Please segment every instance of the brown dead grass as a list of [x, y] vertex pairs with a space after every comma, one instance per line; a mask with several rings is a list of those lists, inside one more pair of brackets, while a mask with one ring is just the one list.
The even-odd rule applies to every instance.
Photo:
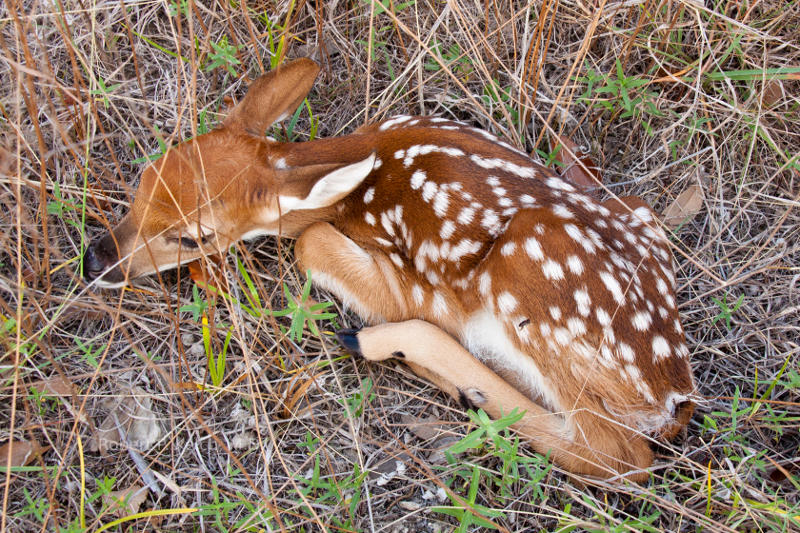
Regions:
[[[556, 131], [588, 149], [603, 171], [605, 194], [641, 194], [660, 213], [691, 185], [703, 187], [702, 209], [674, 232], [680, 301], [702, 402], [683, 440], [661, 451], [650, 486], [580, 482], [555, 469], [534, 487], [523, 469], [505, 494], [491, 480], [502, 464], [493, 454], [461, 457], [485, 470], [477, 502], [505, 514], [493, 521], [503, 530], [607, 529], [704, 530], [784, 530], [800, 527], [799, 445], [800, 229], [800, 98], [800, 5], [796, 2], [550, 2], [396, 2], [387, 14], [368, 2], [194, 2], [190, 17], [169, 15], [169, 1], [54, 2], [8, 0], [0, 9], [0, 313], [3, 319], [0, 401], [0, 443], [25, 439], [46, 449], [25, 471], [2, 471], [2, 527], [15, 531], [70, 529], [96, 529], [127, 512], [94, 495], [107, 476], [116, 492], [148, 487], [135, 501], [139, 511], [233, 503], [221, 518], [175, 513], [128, 523], [132, 530], [246, 530], [236, 521], [253, 514], [255, 526], [273, 529], [439, 531], [458, 522], [429, 508], [442, 503], [437, 488], [466, 498], [468, 486], [435, 450], [468, 431], [461, 409], [403, 368], [365, 364], [345, 356], [327, 332], [295, 343], [281, 332], [285, 319], [255, 319], [221, 300], [211, 307], [210, 323], [234, 325], [224, 387], [209, 389], [200, 325], [179, 308], [192, 302], [192, 284], [183, 270], [123, 292], [87, 289], [77, 274], [84, 244], [123, 214], [143, 165], [133, 160], [158, 151], [159, 136], [168, 144], [197, 133], [201, 112], [210, 124], [268, 66], [280, 40], [287, 58], [312, 54], [324, 71], [309, 99], [322, 136], [333, 136], [394, 113], [441, 114], [484, 127], [533, 153]], [[264, 300], [277, 309], [285, 307], [281, 282], [298, 295], [303, 280], [292, 268], [291, 242], [266, 239], [238, 251]], [[596, 91], [582, 98], [590, 71], [616, 79], [616, 59], [627, 77], [645, 78], [652, 110], [625, 118], [619, 99]], [[233, 76], [205, 66], [222, 38], [239, 47]], [[362, 414], [348, 416], [342, 404], [360, 390], [364, 378], [375, 384]], [[98, 449], [87, 446], [111, 416], [126, 436]], [[322, 479], [337, 481], [343, 493], [302, 492], [316, 463]], [[733, 303], [743, 298], [728, 327], [712, 297]], [[490, 79], [509, 92], [503, 104], [484, 97]], [[294, 134], [307, 139], [311, 124], [304, 112]], [[339, 310], [338, 325], [358, 325], [358, 319]], [[367, 480], [347, 486], [348, 475], [368, 470]], [[417, 419], [426, 417], [437, 431], [431, 436]], [[601, 100], [614, 100], [604, 113]], [[330, 296], [313, 291], [317, 302]]]

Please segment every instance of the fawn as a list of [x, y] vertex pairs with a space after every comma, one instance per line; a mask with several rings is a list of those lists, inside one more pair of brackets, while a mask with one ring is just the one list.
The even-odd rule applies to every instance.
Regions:
[[539, 451], [570, 472], [606, 477], [621, 475], [642, 482], [653, 459], [648, 437], [671, 438], [687, 423], [693, 412], [694, 383], [674, 294], [675, 281], [667, 241], [646, 204], [636, 197], [599, 203], [519, 151], [481, 130], [444, 118], [397, 116], [341, 137], [297, 143], [281, 143], [264, 136], [267, 127], [292, 113], [308, 93], [320, 69], [312, 60], [300, 58], [260, 77], [218, 129], [178, 145], [145, 169], [131, 210], [112, 231], [87, 247], [83, 265], [86, 278], [107, 288], [226, 249], [236, 241], [263, 235], [296, 236], [295, 255], [302, 271], [310, 270], [313, 283], [333, 293], [373, 327], [339, 332], [343, 345], [369, 360], [402, 359], [412, 370], [458, 400], [498, 418], [518, 407], [525, 415], [514, 427]]

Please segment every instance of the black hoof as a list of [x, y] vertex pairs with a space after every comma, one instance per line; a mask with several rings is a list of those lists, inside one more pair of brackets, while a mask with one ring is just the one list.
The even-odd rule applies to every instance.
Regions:
[[363, 356], [357, 336], [361, 329], [343, 329], [336, 332], [336, 335], [342, 345], [354, 355]]

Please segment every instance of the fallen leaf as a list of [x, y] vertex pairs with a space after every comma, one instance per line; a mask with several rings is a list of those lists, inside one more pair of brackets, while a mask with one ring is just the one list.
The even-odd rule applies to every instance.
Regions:
[[123, 396], [112, 405], [108, 415], [89, 440], [88, 449], [93, 452], [99, 452], [104, 454], [110, 449], [119, 446], [124, 436], [128, 444], [142, 451], [146, 451], [151, 447], [161, 438], [163, 431], [152, 408], [152, 402], [148, 394], [138, 387], [133, 387], [125, 391]]
[[55, 375], [44, 380], [34, 383], [32, 386], [48, 395], [58, 397], [69, 412], [78, 420], [83, 423], [88, 423], [85, 413], [81, 413], [72, 405], [73, 385], [69, 380], [59, 375]]
[[772, 79], [765, 85], [761, 95], [762, 97], [762, 106], [768, 109], [773, 107], [785, 97], [784, 88], [781, 80], [777, 79]]
[[442, 435], [445, 431], [445, 425], [437, 418], [433, 416], [425, 418], [419, 418], [408, 414], [401, 415], [401, 421], [415, 436], [424, 441], [428, 441]]
[[[48, 447], [41, 447], [36, 441], [19, 440], [15, 441], [11, 441], [0, 447], [0, 466], [5, 467], [19, 467], [28, 465], [36, 458], [46, 451]], [[11, 455], [9, 460], [9, 449]]]
[[[445, 464], [447, 461], [447, 456], [445, 452], [453, 445], [460, 441], [460, 438], [450, 435], [445, 435], [433, 441], [429, 446], [433, 449], [428, 456], [427, 461], [432, 464]], [[462, 454], [454, 454], [456, 457]]]
[[148, 492], [146, 488], [134, 483], [128, 488], [110, 492], [102, 495], [103, 502], [109, 509], [117, 514], [117, 516], [121, 517], [137, 513], [143, 502], [147, 499]]
[[599, 167], [596, 162], [573, 141], [567, 137], [559, 135], [557, 144], [551, 141], [551, 152], [560, 146], [555, 155], [556, 160], [562, 163], [562, 166], [558, 169], [562, 177], [585, 191], [597, 188], [602, 181], [602, 176]]
[[70, 382], [59, 375], [55, 375], [33, 385], [38, 388], [41, 386], [41, 390], [50, 395], [56, 396], [62, 399], [71, 397], [72, 393], [72, 387]]
[[224, 259], [219, 254], [213, 254], [200, 259], [188, 263], [187, 266], [189, 270], [190, 277], [200, 288], [205, 288], [214, 277], [212, 270], [218, 271]]
[[4, 147], [0, 145], [0, 175], [10, 176], [14, 167], [15, 159], [11, 152]]
[[698, 185], [692, 185], [678, 195], [675, 199], [664, 211], [662, 215], [662, 219], [665, 225], [671, 229], [675, 229], [690, 220], [699, 213], [702, 208], [704, 201], [704, 196], [703, 189]]

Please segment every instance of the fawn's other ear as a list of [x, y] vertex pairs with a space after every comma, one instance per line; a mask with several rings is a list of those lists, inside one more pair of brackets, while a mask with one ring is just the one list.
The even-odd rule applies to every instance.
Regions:
[[284, 171], [288, 174], [284, 180], [279, 195], [280, 207], [283, 212], [298, 210], [318, 209], [332, 205], [346, 196], [358, 187], [371, 172], [375, 164], [376, 156], [374, 152], [366, 158], [350, 164], [317, 164]]
[[242, 129], [254, 135], [263, 136], [267, 128], [275, 122], [282, 120], [295, 111], [309, 92], [320, 69], [312, 59], [301, 58], [282, 65], [258, 78], [251, 84], [245, 97], [232, 111], [224, 121], [224, 127]]

